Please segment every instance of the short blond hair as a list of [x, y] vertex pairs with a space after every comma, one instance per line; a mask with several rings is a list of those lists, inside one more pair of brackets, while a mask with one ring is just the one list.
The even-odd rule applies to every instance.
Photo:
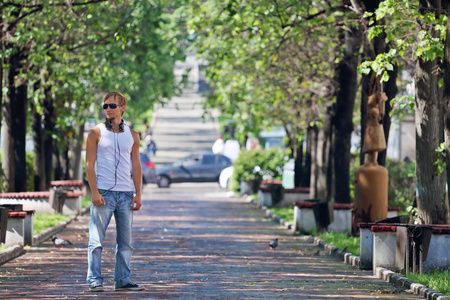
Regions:
[[115, 98], [113, 99], [118, 99], [118, 104], [121, 105], [127, 105], [128, 100], [120, 93], [118, 92], [109, 92], [104, 98], [103, 102], [104, 102], [111, 97]]

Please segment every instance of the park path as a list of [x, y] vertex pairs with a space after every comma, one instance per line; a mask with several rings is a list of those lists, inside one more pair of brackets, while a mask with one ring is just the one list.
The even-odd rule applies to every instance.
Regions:
[[[114, 292], [113, 285], [115, 231], [113, 221], [107, 234], [103, 255], [103, 272], [106, 291], [102, 293], [90, 293], [85, 282], [87, 261], [86, 256], [89, 216], [80, 216], [66, 227], [58, 236], [72, 241], [73, 245], [60, 250], [54, 248], [50, 239], [35, 247], [28, 248], [26, 253], [0, 267], [0, 299], [85, 299], [89, 298], [112, 299], [331, 299], [423, 299], [418, 296], [409, 294], [383, 281], [374, 278], [370, 272], [359, 270], [325, 254], [306, 237], [293, 234], [266, 218], [264, 212], [242, 198], [230, 197], [214, 183], [202, 184], [175, 184], [169, 189], [159, 189], [150, 185], [145, 187], [143, 208], [134, 215], [133, 243], [135, 248], [132, 261], [132, 279], [145, 286], [146, 290], [139, 292]], [[279, 237], [279, 245], [276, 251], [270, 251], [268, 242]]]
[[[147, 185], [144, 189], [142, 210], [134, 214], [133, 243], [135, 248], [132, 261], [132, 279], [147, 288], [142, 292], [114, 292], [113, 287], [115, 230], [113, 221], [107, 234], [104, 247], [102, 267], [106, 291], [102, 293], [90, 293], [86, 284], [88, 228], [89, 216], [78, 216], [57, 236], [72, 241], [73, 245], [60, 250], [53, 247], [50, 239], [37, 246], [27, 248], [25, 254], [0, 266], [0, 299], [236, 299], [423, 299], [418, 296], [409, 294], [387, 283], [373, 277], [371, 272], [361, 271], [325, 254], [306, 237], [293, 234], [266, 218], [265, 213], [242, 198], [232, 197], [215, 183], [193, 184], [174, 184], [168, 189], [159, 189], [154, 185]], [[193, 112], [192, 105], [202, 99], [195, 93], [179, 97], [169, 106], [159, 108], [158, 118], [155, 122], [155, 137], [159, 150], [154, 160], [160, 164], [171, 162], [192, 151], [209, 150], [216, 135], [215, 122], [202, 123], [199, 105]], [[279, 246], [276, 251], [270, 251], [268, 244], [273, 238], [279, 238]]]

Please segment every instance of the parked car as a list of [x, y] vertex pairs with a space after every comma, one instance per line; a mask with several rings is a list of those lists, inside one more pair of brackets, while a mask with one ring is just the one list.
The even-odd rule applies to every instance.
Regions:
[[156, 179], [155, 164], [149, 159], [148, 155], [142, 152], [140, 152], [140, 158], [142, 169], [143, 180], [143, 184], [154, 183], [156, 183]]
[[222, 170], [232, 165], [232, 162], [229, 158], [221, 154], [215, 154], [211, 152], [205, 152], [203, 153], [193, 153], [171, 165], [161, 167], [156, 169], [157, 179], [157, 183], [160, 188], [165, 188], [169, 187], [171, 183], [190, 182], [218, 182], [220, 174]]

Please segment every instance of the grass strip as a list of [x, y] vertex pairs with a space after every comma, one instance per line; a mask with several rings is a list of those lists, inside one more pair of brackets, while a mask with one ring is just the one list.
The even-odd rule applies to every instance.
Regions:
[[60, 214], [51, 214], [37, 213], [35, 214], [34, 215], [33, 221], [34, 227], [34, 234], [37, 234], [48, 228], [58, 225], [63, 221], [65, 221], [69, 220], [70, 216], [68, 216]]
[[284, 207], [280, 208], [274, 207], [270, 207], [270, 210], [279, 217], [285, 220], [291, 224], [294, 224], [294, 208], [293, 206], [291, 207]]
[[349, 252], [357, 256], [361, 255], [360, 254], [360, 238], [358, 237], [349, 236], [347, 233], [325, 232], [319, 234], [319, 237], [328, 243], [336, 247], [341, 250], [347, 249], [346, 250], [346, 252]]
[[450, 273], [448, 269], [444, 271], [434, 271], [430, 273], [422, 274], [418, 274], [410, 273], [406, 275], [407, 278], [413, 281], [424, 285], [440, 293], [450, 296]]

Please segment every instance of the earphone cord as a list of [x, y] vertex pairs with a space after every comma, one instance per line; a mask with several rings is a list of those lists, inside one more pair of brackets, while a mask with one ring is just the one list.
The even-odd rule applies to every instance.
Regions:
[[[120, 148], [119, 141], [118, 132], [116, 133], [113, 128], [114, 140], [114, 145], [115, 153], [114, 155], [116, 167], [115, 165], [115, 182], [114, 186], [109, 189], [108, 191], [110, 191], [116, 186], [117, 182], [117, 171], [120, 161]], [[117, 155], [117, 148], [119, 152], [119, 157], [116, 163]], [[117, 136], [117, 144], [116, 141], [116, 134]]]

